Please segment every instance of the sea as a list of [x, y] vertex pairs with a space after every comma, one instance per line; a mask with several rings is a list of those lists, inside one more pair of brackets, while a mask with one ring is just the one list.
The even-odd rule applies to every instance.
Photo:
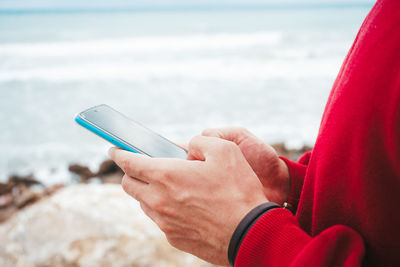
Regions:
[[107, 158], [108, 143], [80, 127], [74, 121], [75, 114], [94, 105], [105, 103], [173, 141], [185, 143], [208, 127], [244, 126], [268, 143], [283, 142], [293, 148], [314, 144], [323, 111], [329, 92], [342, 63], [371, 5], [352, 5], [279, 7], [257, 6], [207, 8], [133, 9], [0, 10], [0, 181], [5, 181], [11, 174], [26, 175], [33, 173], [36, 178], [47, 184], [71, 182], [68, 165], [72, 163], [85, 164], [95, 171], [100, 162]]

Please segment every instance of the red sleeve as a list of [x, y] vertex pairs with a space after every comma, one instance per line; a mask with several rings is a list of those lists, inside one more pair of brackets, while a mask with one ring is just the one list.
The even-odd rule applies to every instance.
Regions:
[[287, 210], [279, 208], [268, 211], [249, 229], [241, 244], [235, 260], [236, 266], [359, 266], [363, 263], [369, 266], [399, 266], [399, 233], [400, 217], [396, 207], [399, 202], [400, 144], [400, 111], [399, 107], [400, 91], [399, 52], [400, 0], [379, 0], [364, 22], [336, 80], [325, 110], [317, 140], [309, 164], [301, 161], [297, 163], [283, 158], [289, 167], [292, 185], [290, 195], [291, 200], [301, 198], [296, 218]]
[[308, 152], [301, 156], [298, 162], [290, 160], [285, 157], [281, 156], [280, 157], [286, 164], [288, 166], [290, 178], [290, 191], [287, 202], [292, 206], [293, 213], [297, 210], [297, 208], [300, 197], [307, 168], [308, 163], [311, 156], [311, 152]]
[[360, 235], [349, 227], [338, 225], [329, 228], [312, 238], [308, 235], [299, 227], [295, 218], [288, 210], [278, 208], [270, 211], [261, 217], [249, 231], [243, 241], [239, 249], [234, 266], [245, 266], [245, 267], [258, 266], [360, 266], [364, 255], [364, 243]]

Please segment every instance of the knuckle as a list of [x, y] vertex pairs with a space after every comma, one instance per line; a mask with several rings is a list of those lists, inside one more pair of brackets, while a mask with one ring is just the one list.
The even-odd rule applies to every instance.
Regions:
[[160, 185], [166, 186], [170, 183], [172, 182], [172, 178], [173, 176], [171, 167], [166, 163], [160, 162], [158, 166], [150, 171], [151, 176], [155, 178], [154, 181], [154, 183], [156, 183]]
[[213, 128], [207, 128], [203, 130], [201, 135], [206, 136], [212, 135], [217, 131]]
[[244, 134], [248, 134], [249, 132], [249, 130], [247, 128], [243, 127], [239, 126], [241, 127], [238, 127], [240, 132]]
[[134, 190], [131, 189], [133, 189], [131, 183], [130, 184], [130, 179], [134, 179], [128, 176], [129, 175], [124, 175], [122, 181], [121, 180], [121, 185], [124, 191], [129, 195], [135, 199], [138, 200], [140, 199], [140, 194]]
[[130, 163], [129, 159], [123, 159], [122, 162], [122, 168], [125, 173], [130, 173], [132, 169], [131, 167], [131, 163]]
[[167, 240], [170, 245], [176, 248], [179, 248], [179, 243], [177, 239], [175, 238], [169, 237], [167, 234], [166, 236]]
[[216, 153], [221, 154], [226, 153], [226, 146], [225, 142], [221, 141], [222, 142], [219, 142], [214, 145], [214, 149]]
[[159, 197], [153, 197], [149, 204], [150, 208], [156, 212], [162, 214], [164, 214], [166, 209], [166, 202], [163, 198]]
[[162, 177], [160, 181], [161, 182], [165, 185], [171, 184], [173, 181], [173, 175], [171, 171], [166, 170], [166, 171], [163, 172]]
[[[135, 171], [135, 176], [138, 178], [145, 177], [145, 173], [146, 174], [144, 170], [142, 169], [138, 169], [136, 170]], [[133, 171], [133, 169], [130, 170]]]
[[156, 223], [158, 223], [154, 220], [157, 218], [154, 218], [153, 213], [153, 212], [150, 207], [146, 204], [145, 205], [144, 201], [139, 201], [140, 205], [140, 207], [147, 216]]
[[201, 137], [202, 136], [196, 135], [198, 136], [194, 136], [189, 142], [189, 147], [191, 147], [200, 141]]
[[232, 141], [225, 140], [221, 140], [221, 142], [220, 140], [216, 146], [216, 148], [225, 152], [230, 152], [228, 151], [232, 150], [235, 145]]
[[168, 223], [164, 220], [160, 219], [162, 220], [158, 220], [156, 223], [162, 232], [163, 232], [168, 236], [170, 233], [171, 235], [171, 228]]
[[128, 193], [129, 185], [128, 181], [128, 177], [125, 175], [124, 175], [122, 180], [121, 183], [123, 190]]
[[221, 147], [222, 153], [226, 154], [227, 155], [236, 154], [239, 149], [237, 145], [233, 142], [229, 141], [226, 141]]
[[187, 203], [191, 198], [191, 194], [187, 191], [179, 191], [181, 192], [176, 192], [175, 195], [175, 200], [179, 203]]
[[233, 126], [233, 131], [234, 131], [240, 134], [241, 135], [248, 135], [250, 133], [247, 128], [240, 126], [235, 126], [234, 128]]

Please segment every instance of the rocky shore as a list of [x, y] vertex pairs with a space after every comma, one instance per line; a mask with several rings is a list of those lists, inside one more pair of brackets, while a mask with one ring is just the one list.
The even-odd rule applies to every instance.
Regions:
[[56, 193], [20, 211], [7, 221], [0, 225], [0, 266], [12, 266], [23, 267], [38, 266], [42, 267], [111, 266], [175, 267], [184, 266], [204, 267], [211, 265], [191, 255], [177, 250], [169, 245], [164, 235], [152, 221], [142, 212], [138, 203], [123, 192], [122, 188], [118, 185], [112, 184], [76, 184], [62, 188]]
[[[42, 199], [52, 195], [59, 189], [69, 185], [63, 184], [57, 184], [47, 187], [42, 183], [33, 174], [26, 176], [11, 175], [6, 183], [0, 183], [0, 223], [5, 221], [18, 211]], [[96, 179], [99, 183], [106, 184], [110, 183], [119, 184], [121, 181], [123, 173], [121, 169], [111, 160], [106, 160], [101, 163], [97, 172], [93, 172], [86, 166], [78, 164], [70, 164], [69, 169], [71, 176], [74, 176], [77, 183], [88, 183]]]
[[[11, 175], [6, 183], [0, 183], [0, 223], [5, 221], [18, 211], [48, 196], [50, 196], [59, 189], [68, 185], [62, 184], [57, 184], [47, 187], [43, 184], [32, 174], [27, 176]], [[89, 183], [95, 181], [102, 184], [119, 184], [121, 181], [123, 173], [121, 169], [111, 160], [105, 160], [100, 165], [97, 172], [94, 172], [86, 166], [74, 163], [69, 165], [69, 170], [76, 178], [76, 182], [81, 183]], [[284, 143], [277, 143], [272, 145], [280, 156], [282, 155], [291, 159], [296, 160], [304, 153], [313, 149], [307, 145], [299, 149], [288, 149]]]
[[[0, 183], [0, 249], [0, 266], [210, 266], [190, 255], [175, 250], [167, 244], [164, 236], [158, 229], [141, 211], [136, 202], [127, 196], [119, 185], [123, 174], [122, 170], [109, 159], [100, 164], [98, 171], [94, 172], [87, 167], [79, 164], [70, 164], [69, 169], [76, 182], [70, 185], [56, 184], [48, 187], [41, 183], [34, 175], [24, 176], [11, 175], [6, 183]], [[300, 149], [289, 149], [281, 143], [273, 145], [279, 154], [295, 160], [301, 155], [313, 148], [305, 146]]]

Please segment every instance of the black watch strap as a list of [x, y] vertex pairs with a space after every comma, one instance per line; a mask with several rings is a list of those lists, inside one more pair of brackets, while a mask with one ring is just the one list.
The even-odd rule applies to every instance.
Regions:
[[234, 267], [235, 260], [240, 246], [246, 235], [251, 228], [258, 220], [260, 218], [267, 212], [272, 209], [279, 208], [281, 207], [273, 202], [266, 202], [256, 207], [249, 212], [241, 221], [235, 230], [230, 241], [228, 249], [228, 259], [230, 264]]

